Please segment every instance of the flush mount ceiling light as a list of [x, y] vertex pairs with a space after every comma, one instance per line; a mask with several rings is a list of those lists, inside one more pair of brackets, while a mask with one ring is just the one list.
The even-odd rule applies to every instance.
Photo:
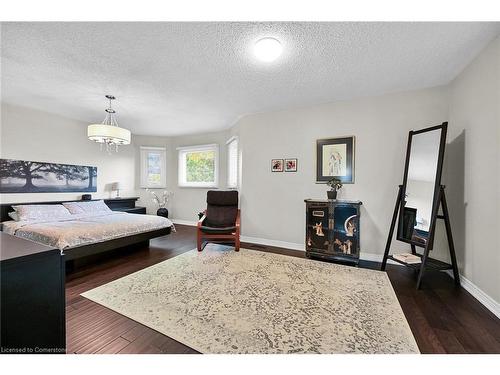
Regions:
[[128, 145], [131, 141], [131, 133], [129, 130], [119, 127], [115, 117], [115, 111], [112, 107], [112, 100], [117, 99], [111, 95], [104, 96], [109, 100], [109, 106], [106, 110], [105, 108], [106, 116], [104, 120], [101, 124], [90, 124], [87, 131], [88, 139], [101, 144], [101, 149], [103, 144], [106, 144], [106, 149], [109, 153], [114, 148], [117, 153], [119, 145]]
[[276, 38], [267, 37], [259, 40], [255, 43], [254, 48], [254, 52], [256, 57], [260, 60], [264, 62], [271, 62], [277, 59], [281, 55], [283, 48], [281, 44]]

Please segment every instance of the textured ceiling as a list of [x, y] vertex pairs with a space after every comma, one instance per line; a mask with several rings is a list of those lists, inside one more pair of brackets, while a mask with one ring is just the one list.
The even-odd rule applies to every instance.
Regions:
[[[117, 96], [116, 108], [120, 125], [131, 129], [134, 134], [173, 135], [219, 130], [230, 127], [240, 117], [246, 114], [351, 98], [435, 86], [448, 83], [500, 32], [500, 23], [2, 23], [2, 100], [55, 113], [89, 122], [101, 122], [104, 116], [105, 101], [103, 95], [110, 93]], [[284, 53], [276, 63], [261, 63], [255, 60], [251, 50], [254, 41], [265, 36], [277, 37], [284, 46]]]

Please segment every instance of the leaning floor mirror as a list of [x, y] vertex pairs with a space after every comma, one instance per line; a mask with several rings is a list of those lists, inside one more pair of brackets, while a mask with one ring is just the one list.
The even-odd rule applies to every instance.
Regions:
[[403, 203], [400, 207], [398, 234], [397, 239], [418, 246], [432, 249], [433, 245], [432, 231], [430, 231], [433, 210], [439, 205], [438, 197], [441, 184], [441, 177], [446, 137], [446, 124], [411, 132], [408, 141], [406, 162], [402, 190]]
[[[402, 185], [400, 185], [383, 260], [382, 265], [384, 271], [388, 259], [410, 266], [418, 272], [417, 288], [419, 288], [425, 269], [442, 270], [452, 269], [454, 274], [455, 282], [459, 284], [459, 278], [447, 205], [443, 186], [441, 184], [441, 178], [446, 140], [447, 122], [440, 125], [409, 132], [405, 165]], [[450, 251], [451, 264], [429, 257], [429, 251], [433, 248], [436, 219], [444, 219]], [[405, 254], [389, 255], [390, 247], [396, 224], [397, 220], [397, 240], [405, 242], [411, 245], [411, 253]], [[417, 252], [416, 247], [424, 248], [423, 254]], [[439, 214], [440, 206], [443, 213]]]

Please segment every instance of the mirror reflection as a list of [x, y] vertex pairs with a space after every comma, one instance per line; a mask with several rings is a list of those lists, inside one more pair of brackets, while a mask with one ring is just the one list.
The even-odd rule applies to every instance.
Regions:
[[442, 129], [436, 129], [431, 131], [415, 134], [412, 136], [406, 183], [404, 208], [401, 216], [399, 232], [399, 238], [425, 246], [429, 238], [429, 232], [436, 182], [441, 134]]

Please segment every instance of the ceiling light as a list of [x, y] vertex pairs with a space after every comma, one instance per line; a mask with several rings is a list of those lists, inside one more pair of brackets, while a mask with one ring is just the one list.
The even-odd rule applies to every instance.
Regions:
[[116, 98], [110, 94], [105, 96], [109, 101], [109, 106], [106, 110], [105, 108], [106, 116], [101, 124], [93, 124], [89, 125], [87, 131], [88, 139], [105, 145], [109, 153], [113, 147], [118, 152], [118, 145], [128, 145], [131, 141], [131, 133], [129, 130], [119, 127], [115, 117], [115, 111], [112, 107], [111, 102]]
[[271, 62], [277, 59], [281, 55], [283, 48], [281, 44], [277, 39], [269, 37], [260, 39], [256, 42], [254, 48], [254, 52], [257, 58], [262, 61], [267, 62]]

